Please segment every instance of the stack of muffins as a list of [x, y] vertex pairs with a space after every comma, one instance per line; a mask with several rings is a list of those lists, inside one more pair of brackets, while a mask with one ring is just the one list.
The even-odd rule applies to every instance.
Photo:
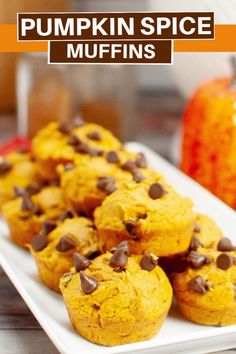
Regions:
[[192, 201], [180, 195], [156, 172], [151, 169], [144, 155], [130, 152], [107, 130], [95, 124], [86, 124], [80, 119], [67, 122], [50, 124], [41, 130], [33, 140], [31, 153], [23, 151], [11, 153], [0, 160], [0, 197], [3, 215], [9, 227], [12, 239], [18, 245], [29, 250], [35, 260], [41, 280], [50, 289], [62, 293], [73, 327], [85, 338], [95, 343], [110, 346], [146, 340], [153, 337], [158, 332], [168, 313], [172, 300], [172, 288], [180, 310], [184, 317], [196, 323], [211, 325], [228, 325], [236, 323], [236, 249], [209, 217], [194, 213]]

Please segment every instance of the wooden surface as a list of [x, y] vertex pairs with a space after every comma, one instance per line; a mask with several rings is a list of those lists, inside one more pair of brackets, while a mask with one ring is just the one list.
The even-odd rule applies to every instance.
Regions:
[[[0, 267], [0, 354], [58, 354], [57, 350], [40, 326], [8, 278]], [[172, 93], [156, 94], [148, 93], [141, 96], [139, 102], [139, 118], [138, 122], [139, 128], [138, 140], [146, 144], [167, 158], [171, 159], [170, 142], [178, 129], [183, 106], [183, 102], [180, 97]], [[0, 117], [0, 142], [6, 140], [16, 132], [16, 124], [15, 120], [8, 117]], [[218, 353], [235, 354], [236, 350], [232, 350]]]
[[58, 352], [28, 308], [10, 281], [1, 268], [0, 269], [0, 354], [57, 354]]

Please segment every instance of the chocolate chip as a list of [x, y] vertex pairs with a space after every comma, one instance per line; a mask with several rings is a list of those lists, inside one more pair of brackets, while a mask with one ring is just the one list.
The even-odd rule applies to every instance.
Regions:
[[34, 212], [35, 210], [35, 205], [31, 199], [28, 193], [24, 193], [23, 197], [22, 198], [21, 210], [24, 211], [29, 211]]
[[106, 191], [107, 195], [109, 195], [113, 193], [115, 191], [116, 191], [117, 188], [116, 188], [115, 184], [111, 183], [109, 185], [108, 183], [106, 187]]
[[139, 153], [139, 155], [137, 159], [136, 160], [136, 166], [140, 168], [147, 168], [147, 160], [144, 154], [143, 153]]
[[110, 265], [115, 268], [119, 268], [123, 269], [126, 264], [127, 264], [128, 260], [128, 256], [127, 251], [125, 247], [119, 247], [119, 244], [118, 246], [110, 259]]
[[229, 252], [235, 250], [235, 248], [232, 243], [231, 240], [225, 237], [222, 237], [218, 243], [217, 245], [217, 249], [220, 251], [225, 252]]
[[59, 220], [62, 221], [63, 221], [69, 218], [70, 219], [74, 217], [74, 215], [73, 211], [68, 209], [69, 210], [67, 210], [60, 216]]
[[201, 268], [203, 265], [208, 264], [211, 262], [208, 256], [198, 253], [194, 251], [191, 251], [188, 255], [187, 260], [192, 267], [196, 269]]
[[99, 177], [97, 181], [97, 188], [105, 192], [109, 195], [109, 194], [113, 193], [116, 189], [115, 183], [115, 179], [112, 177]]
[[72, 125], [70, 121], [63, 121], [65, 122], [61, 122], [58, 128], [58, 129], [62, 134], [66, 134], [70, 133], [70, 132], [72, 129]]
[[149, 193], [150, 198], [155, 199], [153, 200], [161, 198], [162, 196], [166, 194], [166, 192], [164, 188], [161, 184], [157, 183], [153, 183], [149, 188], [148, 195]]
[[0, 165], [0, 175], [3, 175], [10, 171], [12, 169], [12, 165], [8, 162], [4, 160], [1, 160]]
[[138, 213], [138, 219], [141, 219], [145, 220], [148, 216], [149, 215], [145, 212], [143, 213]]
[[41, 227], [42, 231], [43, 236], [44, 235], [47, 235], [55, 229], [57, 225], [56, 222], [48, 220], [48, 221], [43, 222]]
[[136, 169], [135, 170], [131, 170], [133, 171], [131, 172], [133, 177], [133, 180], [137, 183], [138, 183], [142, 182], [145, 178], [141, 172]]
[[46, 235], [42, 234], [41, 234], [34, 236], [34, 237], [32, 241], [31, 245], [35, 251], [40, 251], [46, 247], [47, 243], [47, 239]]
[[117, 249], [123, 249], [124, 253], [125, 252], [128, 256], [130, 251], [128, 241], [124, 240], [125, 241], [121, 241], [117, 246], [112, 248], [110, 251], [110, 252], [114, 254]]
[[68, 163], [64, 165], [64, 171], [70, 171], [74, 169], [75, 167], [72, 163]]
[[200, 230], [200, 225], [197, 223], [195, 223], [194, 228], [194, 230], [192, 230], [196, 233], [200, 233], [201, 229]]
[[131, 235], [135, 233], [135, 228], [137, 224], [137, 221], [136, 220], [128, 219], [130, 220], [126, 220], [125, 219], [124, 224], [127, 230]]
[[216, 260], [217, 267], [223, 270], [227, 270], [228, 269], [233, 265], [234, 259], [232, 256], [226, 253], [223, 253], [219, 255]]
[[103, 190], [105, 190], [108, 183], [115, 183], [115, 179], [112, 177], [99, 177], [97, 181], [97, 188]]
[[136, 170], [137, 167], [135, 162], [131, 160], [127, 160], [124, 164], [121, 165], [121, 168], [126, 171], [133, 172], [131, 171]]
[[115, 163], [119, 163], [119, 159], [118, 154], [114, 151], [110, 151], [109, 153], [108, 151], [106, 158], [107, 162], [115, 164]]
[[93, 278], [88, 276], [82, 271], [80, 271], [81, 288], [85, 294], [90, 294], [95, 291], [98, 286], [98, 282]]
[[69, 145], [75, 146], [81, 143], [81, 141], [77, 136], [73, 135], [69, 137], [68, 141], [67, 141]]
[[82, 270], [84, 270], [89, 267], [89, 266], [91, 262], [90, 260], [79, 253], [75, 253], [73, 257], [74, 260], [75, 270], [78, 272]]
[[37, 194], [40, 190], [41, 189], [39, 185], [35, 183], [30, 183], [32, 184], [29, 184], [26, 188], [27, 193], [30, 195], [32, 195]]
[[63, 236], [60, 240], [58, 244], [56, 246], [56, 250], [60, 252], [66, 252], [72, 249], [76, 246], [75, 241], [71, 239], [71, 238], [67, 236]]
[[147, 253], [149, 254], [144, 255], [141, 260], [140, 263], [141, 268], [145, 270], [150, 271], [154, 269], [157, 266], [158, 262], [158, 257], [151, 253]]
[[88, 132], [87, 136], [89, 139], [97, 141], [101, 141], [102, 139], [100, 133], [98, 131], [94, 131], [89, 133]]
[[43, 209], [38, 206], [35, 206], [34, 210], [33, 211], [34, 215], [39, 216], [43, 214], [45, 212], [42, 210]]
[[200, 294], [204, 294], [209, 290], [209, 286], [207, 282], [204, 280], [202, 276], [196, 276], [196, 277], [189, 281], [188, 284], [189, 288], [195, 292], [199, 293]]
[[103, 150], [92, 147], [89, 147], [89, 154], [91, 157], [102, 156], [103, 152]]
[[19, 197], [25, 196], [23, 195], [27, 192], [26, 191], [24, 188], [16, 186], [13, 187], [14, 195], [14, 196], [18, 198]]
[[189, 250], [191, 250], [196, 251], [199, 247], [203, 247], [202, 243], [199, 240], [195, 235], [193, 235], [191, 241], [189, 248]]
[[75, 148], [75, 151], [81, 154], [88, 154], [90, 153], [90, 149], [88, 145], [86, 143], [82, 142], [78, 143], [80, 144], [75, 145], [74, 150]]

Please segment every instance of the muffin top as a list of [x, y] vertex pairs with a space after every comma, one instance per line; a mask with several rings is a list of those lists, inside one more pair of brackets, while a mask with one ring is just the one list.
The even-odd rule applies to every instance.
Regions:
[[58, 170], [61, 177], [61, 185], [66, 197], [71, 201], [78, 202], [81, 206], [86, 208], [85, 202], [87, 198], [94, 200], [94, 207], [100, 205], [103, 199], [108, 195], [112, 193], [125, 181], [130, 181], [134, 180], [138, 183], [154, 173], [147, 168], [148, 164], [144, 155], [142, 154], [136, 154], [123, 149], [116, 150], [105, 152], [103, 156], [92, 157], [82, 156], [76, 159], [75, 164], [67, 164], [64, 166], [59, 166]]
[[215, 311], [221, 311], [232, 306], [235, 306], [236, 278], [236, 253], [235, 248], [229, 239], [223, 238], [218, 242], [217, 249], [212, 249], [200, 248], [196, 251], [190, 251], [187, 257], [188, 266], [184, 272], [174, 274], [173, 279], [173, 283], [174, 289], [177, 299], [195, 307], [205, 308], [208, 309], [210, 308]]
[[59, 160], [57, 159], [72, 161], [76, 155], [83, 154], [92, 156], [96, 156], [100, 154], [104, 151], [120, 149], [121, 144], [108, 130], [96, 124], [90, 123], [86, 124], [81, 121], [73, 120], [75, 121], [62, 122], [61, 124], [54, 122], [51, 123], [44, 128], [40, 130], [33, 140], [32, 147], [33, 154], [37, 159], [42, 160], [52, 159]]
[[172, 289], [168, 280], [165, 274], [157, 264], [157, 256], [150, 254], [143, 256], [129, 256], [128, 244], [124, 241], [114, 249], [96, 258], [85, 268], [79, 254], [75, 259], [75, 269], [70, 273], [65, 274], [61, 279], [60, 287], [64, 297], [72, 301], [76, 307], [79, 303], [83, 303], [83, 311], [90, 315], [94, 311], [99, 313], [102, 322], [104, 318], [127, 318], [127, 320], [134, 319], [142, 314], [142, 316], [149, 316], [150, 319], [154, 319], [165, 311], [170, 306], [172, 295]]
[[[100, 207], [95, 210], [95, 223], [98, 229], [115, 229], [127, 234], [127, 237], [134, 235], [138, 238], [148, 233], [156, 233], [156, 229], [160, 232], [172, 231], [185, 228], [195, 221], [196, 216], [192, 209], [192, 202], [187, 198], [181, 196], [176, 192], [157, 174], [153, 174], [151, 177], [146, 179], [139, 183], [131, 182], [125, 183], [117, 190], [106, 198]], [[129, 231], [132, 225], [132, 232]]]
[[4, 157], [0, 157], [0, 188], [1, 194], [8, 194], [12, 196], [14, 195], [13, 187], [18, 186], [25, 187], [30, 184], [40, 182], [40, 178], [37, 172], [37, 169], [35, 164], [32, 160], [30, 153], [24, 152], [12, 152]]
[[69, 271], [73, 264], [73, 253], [78, 252], [84, 256], [89, 256], [98, 251], [98, 235], [91, 220], [84, 217], [73, 217], [65, 219], [64, 221], [58, 223], [47, 221], [42, 224], [42, 229], [40, 234], [35, 236], [30, 247], [33, 254], [37, 254], [38, 259], [44, 260], [44, 265], [53, 271], [59, 272], [65, 269], [65, 271]]
[[16, 215], [27, 223], [27, 219], [32, 217], [39, 220], [52, 219], [58, 218], [65, 210], [65, 206], [63, 194], [60, 187], [54, 186], [48, 186], [43, 188], [35, 194], [32, 195], [28, 192], [22, 191], [22, 195], [17, 198], [6, 203], [3, 208], [3, 214], [9, 217], [11, 214]]
[[211, 218], [206, 215], [200, 214], [197, 215], [196, 223], [194, 229], [194, 237], [199, 241], [202, 246], [208, 248], [214, 246], [219, 241], [222, 236], [222, 232], [216, 224]]

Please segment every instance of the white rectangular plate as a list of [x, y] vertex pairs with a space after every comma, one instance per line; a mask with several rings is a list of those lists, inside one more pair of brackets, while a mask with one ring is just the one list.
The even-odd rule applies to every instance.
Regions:
[[[222, 328], [216, 327], [201, 326], [185, 321], [179, 314], [177, 310], [173, 307], [159, 334], [151, 340], [143, 342], [113, 347], [105, 347], [93, 344], [80, 337], [72, 328], [61, 296], [52, 292], [40, 283], [34, 262], [30, 255], [25, 251], [19, 248], [10, 241], [7, 228], [4, 222], [0, 221], [0, 233], [2, 237], [0, 245], [0, 261], [3, 268], [39, 322], [60, 352], [66, 354], [82, 353], [87, 354], [111, 354], [130, 353], [151, 354], [204, 353], [236, 347], [236, 325]], [[138, 143], [128, 143], [127, 146], [131, 151], [144, 152], [151, 162], [153, 168], [160, 172], [181, 194], [191, 197], [195, 204], [197, 210], [207, 214], [215, 219], [225, 234], [236, 241], [236, 213], [208, 192], [148, 148]]]

